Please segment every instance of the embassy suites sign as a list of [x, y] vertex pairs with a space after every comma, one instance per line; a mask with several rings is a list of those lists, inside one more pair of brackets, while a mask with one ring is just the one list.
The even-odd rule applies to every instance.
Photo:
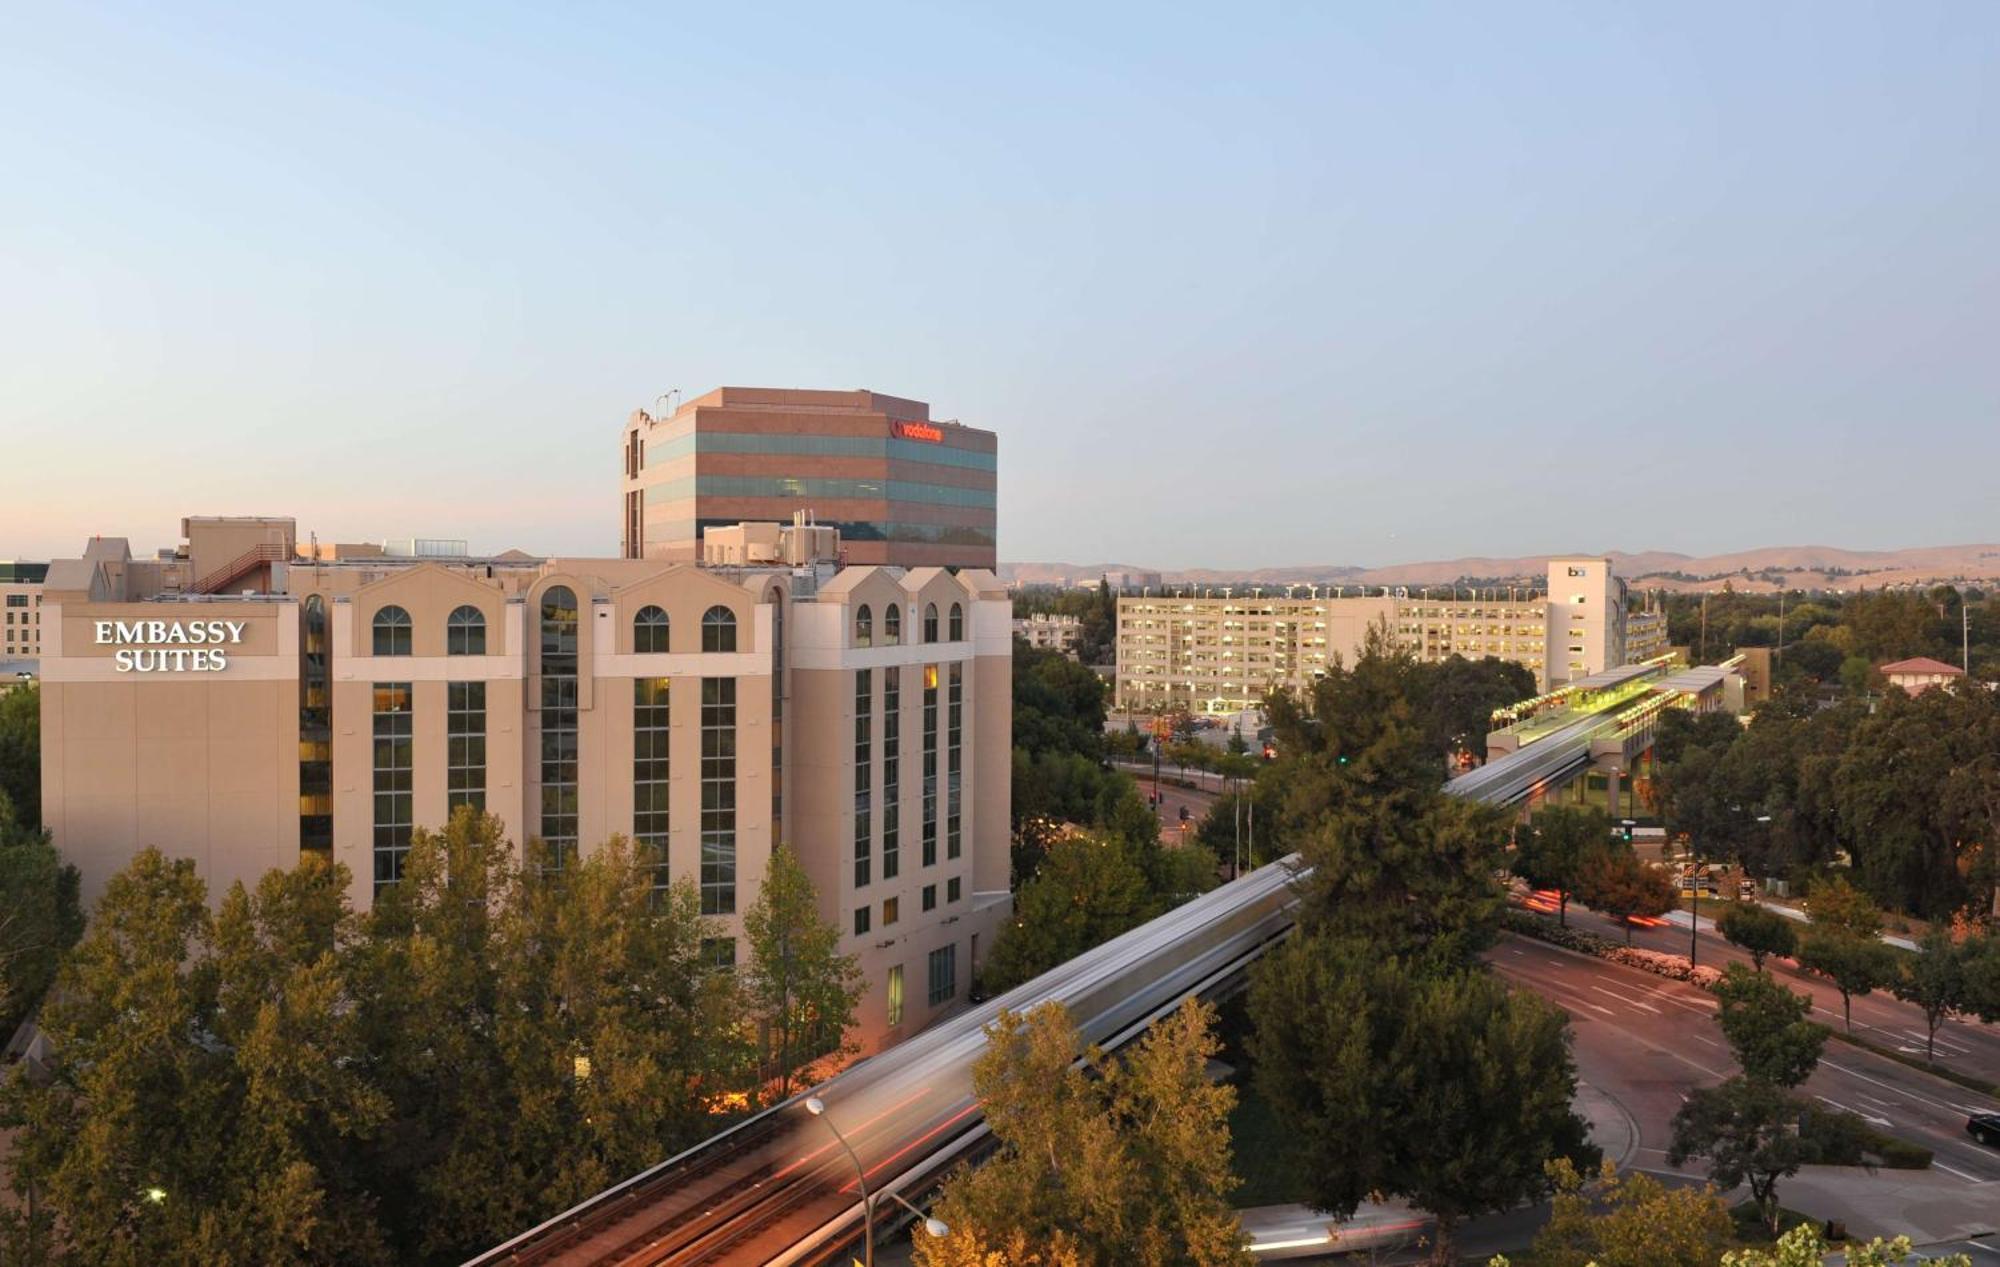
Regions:
[[113, 656], [118, 672], [216, 672], [227, 668], [227, 647], [240, 644], [248, 622], [225, 620], [175, 621], [157, 620], [129, 621], [97, 620], [93, 622], [95, 644], [119, 647]]

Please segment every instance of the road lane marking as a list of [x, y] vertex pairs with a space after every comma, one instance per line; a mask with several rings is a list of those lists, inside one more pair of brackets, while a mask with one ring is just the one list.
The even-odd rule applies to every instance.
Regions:
[[1816, 1098], [1835, 1108], [1882, 1127], [1888, 1127], [1892, 1125], [1889, 1119], [1865, 1113], [1823, 1095], [1817, 1095]]
[[1973, 1183], [1981, 1183], [1988, 1182], [1968, 1173], [1961, 1171], [1936, 1160], [1934, 1155], [1932, 1163], [1933, 1167]]
[[1991, 1254], [2000, 1255], [2000, 1248], [1993, 1247], [1976, 1241], [1967, 1240], [1962, 1243]]
[[1951, 1105], [1893, 1085], [1851, 1068], [1822, 1058], [1821, 1065], [1840, 1071], [1882, 1088], [1894, 1094], [1941, 1109], [1952, 1109]]
[[1600, 986], [1592, 985], [1592, 989], [1602, 994], [1615, 998], [1632, 1006], [1637, 1007], [1657, 1015], [1662, 1015], [1659, 1009], [1646, 1003], [1631, 999]]

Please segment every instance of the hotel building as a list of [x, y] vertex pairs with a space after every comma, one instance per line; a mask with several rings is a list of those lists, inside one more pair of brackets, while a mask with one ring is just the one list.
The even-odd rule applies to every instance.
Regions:
[[1350, 665], [1360, 653], [1369, 627], [1381, 626], [1395, 646], [1424, 661], [1491, 656], [1521, 664], [1535, 674], [1540, 689], [1665, 651], [1664, 615], [1646, 612], [1634, 635], [1626, 585], [1602, 558], [1550, 560], [1548, 592], [1435, 588], [1437, 595], [1403, 589], [1356, 595], [1288, 592], [1282, 595], [1214, 593], [1120, 597], [1118, 607], [1116, 706], [1129, 711], [1189, 710], [1227, 712], [1255, 706], [1271, 689], [1302, 689], [1338, 659]]
[[996, 566], [996, 435], [952, 422], [931, 420], [928, 404], [872, 392], [723, 387], [683, 403], [667, 417], [634, 411], [624, 430], [621, 553], [626, 558], [694, 562], [707, 529], [753, 521], [785, 523], [801, 512], [839, 532], [847, 563], [992, 569]]
[[459, 804], [497, 814], [514, 839], [540, 838], [564, 861], [619, 833], [651, 852], [657, 881], [693, 881], [722, 952], [735, 950], [775, 842], [793, 845], [867, 978], [859, 1036], [872, 1049], [916, 1030], [966, 996], [974, 965], [1008, 907], [1011, 690], [1010, 601], [991, 572], [873, 566], [708, 567], [659, 559], [415, 558], [364, 550], [300, 556], [290, 519], [184, 519], [185, 545], [156, 559], [135, 559], [122, 539], [95, 539], [82, 557], [52, 563], [43, 596], [42, 720], [44, 815], [59, 850], [82, 871], [86, 901], [141, 847], [194, 859], [214, 895], [316, 851], [348, 866], [357, 909], [398, 878], [414, 828], [441, 826]]

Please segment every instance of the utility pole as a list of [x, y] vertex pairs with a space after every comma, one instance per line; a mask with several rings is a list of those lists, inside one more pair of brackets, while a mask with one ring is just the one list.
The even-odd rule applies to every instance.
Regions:
[[1969, 605], [1961, 597], [1962, 639], [1962, 668], [1969, 679]]
[[1784, 626], [1786, 591], [1780, 590], [1777, 654], [1781, 659], [1784, 646]]
[[1706, 633], [1708, 594], [1705, 590], [1702, 595], [1700, 609], [1700, 634], [1697, 661], [1706, 663]]

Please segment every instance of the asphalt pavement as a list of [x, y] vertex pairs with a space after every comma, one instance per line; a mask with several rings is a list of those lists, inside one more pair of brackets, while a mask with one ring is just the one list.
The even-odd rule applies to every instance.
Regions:
[[[1925, 1023], [1922, 1010], [1883, 989], [1852, 1000], [1853, 1030], [1857, 1037], [1921, 1060], [1925, 1053]], [[1936, 1063], [1963, 1074], [2000, 1085], [2000, 1027], [1980, 1022], [1975, 1018], [1947, 1019], [1937, 1033]], [[1840, 992], [1823, 978], [1803, 973], [1790, 959], [1767, 959], [1765, 966], [1790, 987], [1813, 996], [1815, 1019], [1837, 1030], [1844, 1028]], [[1750, 964], [1750, 957], [1713, 932], [1708, 919], [1722, 909], [1721, 902], [1702, 902], [1702, 926], [1695, 952], [1696, 962], [1718, 967], [1731, 962]], [[1688, 926], [1663, 925], [1633, 928], [1633, 946], [1686, 956], [1691, 946]], [[1570, 925], [1619, 941], [1625, 939], [1623, 926], [1572, 901], [1567, 911]]]
[[[1716, 1024], [1716, 1001], [1703, 989], [1521, 937], [1506, 937], [1489, 955], [1501, 975], [1555, 1002], [1571, 1016], [1578, 1077], [1626, 1109], [1639, 1136], [1633, 1165], [1664, 1171], [1672, 1117], [1686, 1093], [1736, 1074], [1736, 1063]], [[1887, 1133], [1932, 1149], [1934, 1172], [1945, 1176], [1942, 1206], [2000, 1231], [2000, 1150], [1976, 1144], [1964, 1131], [1967, 1113], [2000, 1111], [1999, 1101], [1852, 1045], [1831, 1043], [1802, 1091], [1829, 1105], [1857, 1113]], [[1839, 1210], [1809, 1212], [1840, 1216]]]

